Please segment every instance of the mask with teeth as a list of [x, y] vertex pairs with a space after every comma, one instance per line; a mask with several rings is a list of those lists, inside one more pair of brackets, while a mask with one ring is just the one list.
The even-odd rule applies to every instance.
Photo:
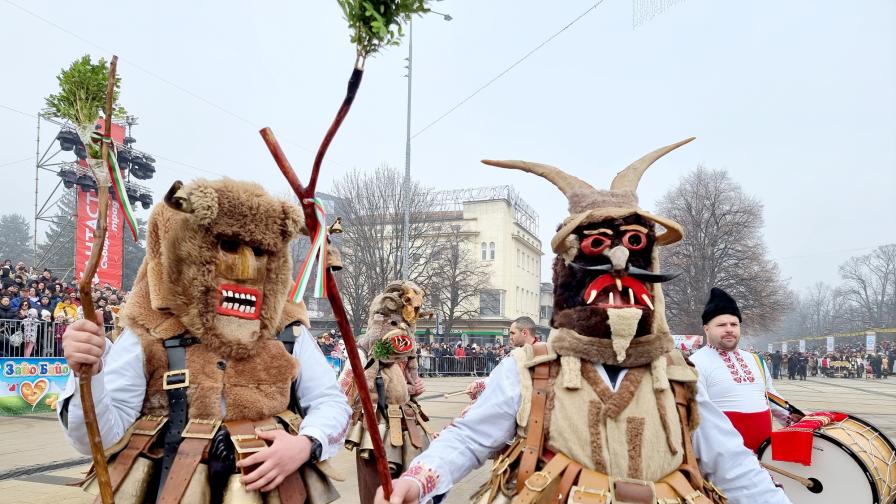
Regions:
[[641, 210], [638, 205], [636, 190], [641, 177], [648, 167], [662, 156], [693, 139], [691, 138], [653, 151], [630, 165], [616, 176], [608, 190], [599, 190], [587, 183], [552, 166], [521, 161], [482, 161], [497, 167], [517, 169], [539, 175], [556, 185], [568, 199], [570, 216], [562, 222], [551, 242], [552, 248], [557, 255], [553, 263], [554, 310], [551, 326], [565, 334], [572, 330], [580, 341], [590, 341], [599, 351], [585, 350], [596, 361], [625, 366], [643, 365], [673, 346], [665, 317], [661, 283], [675, 277], [659, 272], [658, 247], [676, 242], [682, 238], [682, 229], [677, 223]]
[[151, 333], [184, 330], [235, 359], [253, 355], [259, 340], [276, 336], [290, 283], [291, 263], [288, 250], [289, 241], [303, 230], [304, 222], [296, 206], [268, 195], [259, 184], [224, 179], [215, 181], [198, 180], [186, 186], [177, 181], [165, 197], [165, 204], [154, 207], [148, 226], [147, 255], [135, 281], [134, 291], [122, 315], [126, 324], [141, 326]]

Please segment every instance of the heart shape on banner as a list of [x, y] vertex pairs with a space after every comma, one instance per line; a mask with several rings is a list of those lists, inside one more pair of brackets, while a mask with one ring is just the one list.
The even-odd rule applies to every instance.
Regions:
[[19, 392], [22, 398], [33, 407], [37, 404], [42, 397], [48, 392], [49, 386], [49, 381], [45, 378], [41, 378], [34, 381], [35, 382], [24, 381], [20, 383]]

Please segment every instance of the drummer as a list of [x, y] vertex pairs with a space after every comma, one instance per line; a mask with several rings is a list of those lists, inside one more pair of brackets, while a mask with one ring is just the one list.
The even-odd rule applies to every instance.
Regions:
[[800, 417], [768, 401], [766, 392], [779, 396], [776, 392], [766, 363], [757, 355], [738, 348], [741, 335], [741, 313], [735, 300], [721, 288], [712, 288], [709, 299], [702, 314], [703, 327], [706, 337], [706, 345], [692, 355], [691, 359], [698, 371], [699, 378], [713, 403], [727, 416], [744, 441], [745, 446], [755, 452], [763, 442], [770, 437], [772, 429], [772, 415], [785, 425], [789, 425]]

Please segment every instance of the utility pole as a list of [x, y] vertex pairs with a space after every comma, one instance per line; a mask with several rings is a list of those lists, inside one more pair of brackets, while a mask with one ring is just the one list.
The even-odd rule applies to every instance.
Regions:
[[409, 236], [410, 216], [411, 168], [411, 124], [412, 102], [412, 58], [413, 36], [413, 18], [408, 23], [409, 28], [408, 35], [408, 52], [407, 79], [408, 83], [407, 98], [406, 141], [406, 149], [405, 174], [403, 188], [403, 219], [402, 242], [402, 255], [401, 278], [406, 281], [409, 280]]

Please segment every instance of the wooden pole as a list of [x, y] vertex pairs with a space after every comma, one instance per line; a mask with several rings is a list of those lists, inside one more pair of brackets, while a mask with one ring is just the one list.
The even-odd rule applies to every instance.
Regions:
[[[377, 469], [386, 500], [390, 498], [392, 492], [391, 477], [382, 439], [380, 435], [376, 415], [373, 408], [364, 372], [364, 367], [360, 361], [358, 348], [332, 271], [326, 267], [327, 296], [344, 341], [355, 384], [358, 391], [367, 430], [371, 438]], [[311, 203], [314, 193], [310, 186], [306, 189], [299, 180], [270, 128], [263, 128], [260, 133], [282, 173], [301, 202], [309, 235], [314, 236], [319, 226], [325, 226], [327, 223], [319, 223]], [[328, 131], [328, 137], [332, 140], [332, 135]], [[324, 257], [319, 259], [326, 262], [327, 258]]]
[[[108, 178], [94, 173], [97, 184], [98, 206], [97, 223], [90, 256], [79, 284], [81, 303], [84, 318], [102, 327], [103, 319], [97, 320], [92, 298], [92, 285], [103, 251], [107, 228], [107, 216], [109, 195]], [[113, 504], [114, 498], [109, 473], [93, 400], [91, 383], [92, 377], [91, 370], [82, 368], [79, 373], [79, 386], [82, 404], [82, 409], [101, 497], [103, 504]], [[110, 65], [104, 112], [105, 116], [105, 124], [104, 135], [110, 135], [116, 71], [118, 57], [113, 55]], [[109, 145], [104, 140], [101, 144], [101, 159], [105, 167]]]

